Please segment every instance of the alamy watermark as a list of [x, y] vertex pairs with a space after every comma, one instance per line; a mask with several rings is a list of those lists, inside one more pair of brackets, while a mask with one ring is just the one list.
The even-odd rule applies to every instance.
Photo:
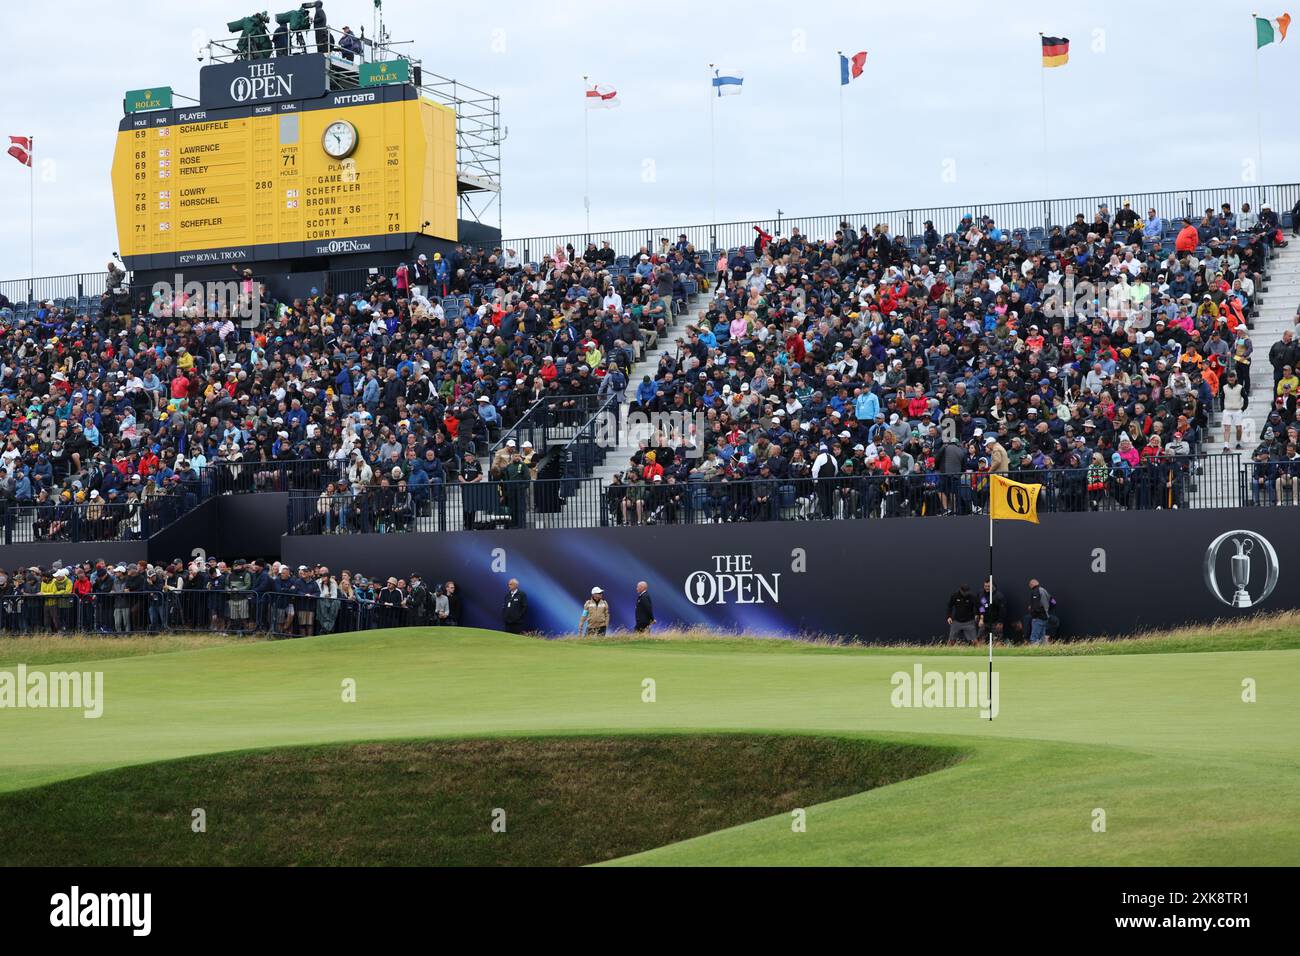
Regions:
[[104, 672], [74, 671], [29, 671], [25, 664], [19, 664], [15, 670], [0, 670], [0, 709], [82, 709], [84, 718], [96, 719], [102, 716], [104, 701]]
[[57, 893], [51, 896], [50, 925], [57, 928], [77, 928], [81, 927], [102, 928], [129, 928], [136, 937], [148, 936], [151, 931], [151, 912], [152, 894], [147, 892], [113, 893], [83, 892], [78, 885], [72, 885], [68, 893]]
[[703, 458], [708, 419], [704, 413], [675, 412], [644, 412], [637, 410], [622, 416], [611, 410], [597, 414], [594, 429], [594, 440], [598, 447], [608, 450], [634, 445], [645, 439], [653, 450], [660, 438], [672, 444], [680, 446], [680, 454], [687, 459]]
[[891, 677], [891, 704], [896, 708], [918, 708], [979, 709], [980, 719], [994, 719], [999, 711], [999, 673], [994, 670], [991, 675], [985, 670], [960, 672], [954, 671], [925, 670], [918, 662], [911, 671], [897, 671]]
[[1157, 292], [1143, 282], [1107, 281], [1095, 283], [1088, 280], [1077, 281], [1073, 275], [1067, 275], [1063, 282], [1047, 286], [1039, 313], [1049, 319], [1074, 320], [1102, 319], [1123, 321], [1127, 329], [1146, 330], [1152, 323], [1152, 298]]
[[150, 313], [155, 317], [184, 316], [206, 318], [228, 318], [239, 321], [246, 326], [261, 319], [261, 283], [246, 277], [227, 280], [186, 280], [182, 273], [176, 273], [172, 282], [164, 281], [155, 282], [151, 289]]

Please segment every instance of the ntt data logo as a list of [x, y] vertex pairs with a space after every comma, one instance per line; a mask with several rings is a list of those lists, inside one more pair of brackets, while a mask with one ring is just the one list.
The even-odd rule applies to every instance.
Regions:
[[697, 606], [716, 604], [779, 604], [779, 572], [765, 574], [754, 571], [752, 555], [741, 555], [711, 555], [713, 569], [695, 571], [686, 578], [684, 589], [686, 597]]
[[1249, 608], [1264, 602], [1277, 586], [1280, 570], [1279, 558], [1272, 544], [1260, 534], [1249, 530], [1235, 530], [1224, 533], [1213, 540], [1205, 553], [1203, 568], [1207, 587], [1220, 602], [1235, 608]]

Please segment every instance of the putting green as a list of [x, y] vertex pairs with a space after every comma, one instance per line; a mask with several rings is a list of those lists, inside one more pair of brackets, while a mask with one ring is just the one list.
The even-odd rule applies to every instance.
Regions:
[[[960, 747], [971, 758], [933, 774], [808, 808], [806, 832], [792, 832], [788, 813], [659, 848], [620, 862], [695, 864], [1300, 864], [1300, 817], [1290, 811], [1300, 794], [1300, 650], [1067, 657], [1005, 656], [998, 661], [1000, 708], [996, 721], [980, 720], [973, 709], [893, 707], [891, 675], [920, 663], [928, 671], [981, 671], [985, 662], [970, 656], [895, 654], [758, 641], [604, 644], [549, 642], [482, 631], [403, 629], [99, 661], [85, 666], [104, 673], [104, 714], [96, 720], [70, 710], [0, 710], [0, 790], [12, 790], [126, 765], [228, 750], [355, 740], [544, 734], [734, 731], [829, 734]], [[1256, 681], [1257, 702], [1242, 702], [1243, 681]], [[343, 701], [343, 681], [356, 681], [356, 702]], [[643, 701], [645, 679], [654, 680], [654, 702]], [[1105, 814], [1105, 832], [1096, 832], [1097, 810]], [[81, 670], [76, 664], [50, 664], [50, 669]]]

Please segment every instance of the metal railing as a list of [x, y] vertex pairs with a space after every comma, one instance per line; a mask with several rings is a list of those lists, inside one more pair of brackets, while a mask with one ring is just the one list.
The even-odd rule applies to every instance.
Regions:
[[1286, 507], [1300, 504], [1300, 463], [1273, 459], [1266, 462], [1251, 462], [1242, 468], [1243, 497], [1246, 504], [1252, 506], [1275, 506]]
[[[557, 248], [572, 245], [579, 254], [592, 242], [610, 241], [616, 254], [630, 256], [643, 250], [659, 250], [661, 238], [673, 243], [683, 232], [698, 251], [723, 250], [752, 246], [756, 235], [753, 228], [757, 224], [775, 236], [790, 236], [795, 228], [813, 240], [832, 238], [843, 220], [858, 228], [884, 222], [894, 235], [920, 236], [928, 219], [941, 235], [955, 231], [965, 215], [990, 217], [1003, 229], [1049, 230], [1053, 226], [1068, 226], [1081, 211], [1089, 222], [1101, 204], [1105, 203], [1114, 217], [1126, 199], [1141, 218], [1152, 207], [1166, 220], [1188, 216], [1199, 217], [1205, 209], [1230, 203], [1235, 213], [1247, 201], [1256, 210], [1265, 201], [1282, 217], [1300, 197], [1300, 183], [1151, 191], [1123, 192], [1077, 197], [941, 206], [921, 206], [873, 212], [839, 213], [799, 217], [759, 217], [724, 223], [658, 226], [606, 231], [575, 232], [467, 243], [469, 247], [483, 249], [515, 249], [525, 262], [538, 262]], [[105, 288], [107, 273], [92, 272], [70, 275], [0, 281], [0, 291], [16, 302], [15, 292], [21, 291], [21, 301], [37, 299], [86, 294], [98, 296]], [[329, 274], [333, 294], [364, 291], [368, 269], [332, 270]], [[383, 269], [391, 278], [394, 268]]]
[[511, 440], [520, 448], [525, 441], [531, 442], [536, 455], [544, 455], [554, 445], [572, 437], [571, 430], [577, 429], [589, 422], [595, 411], [603, 406], [604, 402], [596, 393], [564, 394], [545, 393], [514, 425], [501, 431], [499, 438], [491, 447], [489, 455], [493, 455]]
[[0, 539], [5, 545], [42, 542], [85, 542], [141, 540], [146, 539], [180, 517], [185, 511], [185, 497], [178, 495], [163, 495], [132, 502], [29, 504], [6, 503], [0, 510]]
[[[610, 484], [605, 490], [610, 525], [718, 523], [793, 520], [830, 520], [987, 514], [989, 487], [987, 472], [950, 475], [924, 473], [908, 475], [840, 475], [826, 478], [777, 478], [654, 484]], [[1238, 507], [1242, 503], [1241, 467], [1236, 455], [1175, 458], [1130, 469], [1114, 467], [1016, 471], [1006, 475], [1014, 480], [1040, 484], [1039, 513]]]
[[79, 302], [83, 299], [90, 300], [90, 308], [97, 308], [101, 297], [107, 289], [109, 275], [108, 271], [100, 271], [51, 276], [13, 279], [0, 281], [0, 294], [15, 305], [32, 304], [53, 300], [57, 303], [73, 298]]
[[591, 476], [595, 468], [604, 463], [607, 453], [620, 443], [616, 440], [621, 429], [622, 415], [622, 406], [617, 396], [611, 394], [600, 400], [592, 410], [589, 418], [565, 445], [562, 460], [565, 479], [574, 483], [576, 489], [578, 482]]
[[216, 495], [231, 493], [237, 494], [258, 492], [319, 491], [330, 482], [339, 480], [346, 473], [347, 461], [340, 459], [309, 459], [282, 461], [234, 460], [216, 459], [197, 470], [201, 480], [196, 491], [201, 499]]
[[524, 528], [583, 528], [600, 526], [605, 515], [601, 482], [596, 479], [584, 480], [538, 478], [518, 481], [491, 480], [469, 483], [438, 482], [404, 492], [392, 487], [372, 487], [354, 495], [291, 495], [289, 502], [289, 535], [427, 532]]
[[941, 235], [955, 231], [965, 215], [991, 217], [1001, 229], [1049, 229], [1053, 226], [1069, 226], [1081, 211], [1090, 223], [1101, 204], [1107, 205], [1113, 218], [1126, 199], [1142, 219], [1151, 207], [1164, 218], [1200, 217], [1205, 209], [1229, 202], [1236, 213], [1246, 201], [1256, 210], [1267, 201], [1280, 216], [1300, 198], [1300, 184], [1286, 184], [1234, 186], [1214, 188], [1114, 193], [1081, 197], [907, 208], [872, 212], [842, 213], [801, 217], [764, 217], [726, 223], [660, 226], [610, 231], [574, 232], [474, 244], [481, 248], [514, 248], [525, 260], [538, 262], [557, 248], [571, 245], [581, 255], [589, 242], [609, 241], [616, 254], [630, 256], [645, 250], [653, 252], [661, 248], [661, 238], [674, 244], [682, 233], [699, 251], [724, 250], [752, 246], [757, 235], [752, 227], [761, 226], [773, 236], [791, 236], [794, 229], [814, 240], [831, 239], [843, 220], [859, 229], [885, 223], [892, 235], [922, 235], [927, 219]]
[[[909, 475], [845, 474], [817, 479], [810, 477], [611, 483], [596, 478], [430, 485], [422, 494], [403, 495], [390, 489], [371, 489], [358, 495], [317, 496], [297, 495], [290, 498], [290, 534], [392, 533], [525, 528], [582, 528], [650, 524], [697, 524], [763, 521], [983, 515], [988, 507], [988, 473], [956, 474], [914, 473]], [[1136, 466], [1015, 470], [1006, 477], [1043, 486], [1037, 504], [1041, 513], [1241, 507], [1248, 494], [1247, 469], [1236, 455], [1174, 456]]]
[[120, 635], [183, 631], [270, 635], [280, 637], [302, 637], [399, 626], [424, 626], [439, 623], [431, 600], [414, 607], [404, 593], [405, 603], [388, 603], [391, 597], [380, 591], [378, 599], [339, 599], [276, 591], [171, 589], [137, 576], [134, 582], [123, 575], [124, 589], [82, 594], [0, 593], [0, 634], [73, 633]]

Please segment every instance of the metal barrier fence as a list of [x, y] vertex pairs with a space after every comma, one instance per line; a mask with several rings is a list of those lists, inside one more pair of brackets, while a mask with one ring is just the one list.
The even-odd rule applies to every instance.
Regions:
[[247, 493], [261, 491], [283, 492], [288, 491], [319, 491], [332, 481], [338, 481], [346, 473], [347, 461], [340, 459], [310, 459], [264, 462], [253, 460], [226, 461], [218, 459], [207, 463], [199, 469], [200, 481], [198, 492], [201, 498], [228, 493]]
[[592, 415], [607, 402], [594, 392], [579, 394], [546, 394], [531, 406], [525, 414], [509, 428], [502, 430], [498, 439], [489, 450], [489, 458], [513, 439], [520, 448], [525, 441], [531, 442], [536, 455], [544, 455], [552, 445], [572, 438], [575, 430], [588, 423]]
[[0, 540], [6, 545], [39, 542], [89, 542], [143, 540], [179, 518], [185, 511], [185, 497], [176, 495], [165, 495], [130, 503], [10, 504], [0, 507]]
[[[613, 484], [595, 478], [433, 485], [422, 496], [397, 494], [391, 489], [372, 490], [357, 496], [293, 496], [290, 500], [290, 534], [392, 533], [525, 528], [588, 528], [625, 525], [942, 516], [987, 513], [988, 473], [887, 475], [842, 473], [830, 478], [788, 478]], [[1042, 485], [1038, 506], [1041, 513], [1128, 510], [1238, 508], [1247, 500], [1248, 469], [1235, 454], [1173, 457], [1133, 468], [1105, 467], [1012, 471], [1007, 478]]]
[[[986, 514], [989, 501], [988, 473], [967, 474], [845, 475], [823, 478], [770, 479], [643, 484], [612, 484], [605, 489], [608, 525], [719, 523], [794, 520], [829, 520]], [[1007, 474], [1010, 479], [1042, 485], [1038, 498], [1039, 513], [1239, 507], [1242, 501], [1241, 465], [1236, 455], [1181, 457], [1125, 470], [1113, 467], [1018, 471]]]
[[1127, 199], [1141, 218], [1153, 207], [1165, 220], [1202, 215], [1205, 209], [1229, 202], [1236, 213], [1246, 201], [1257, 211], [1264, 201], [1282, 216], [1300, 197], [1300, 183], [1124, 193], [995, 203], [977, 203], [801, 217], [758, 218], [726, 223], [663, 226], [600, 232], [578, 232], [478, 243], [479, 248], [514, 248], [524, 260], [538, 262], [557, 248], [572, 245], [580, 254], [590, 242], [609, 241], [616, 254], [632, 256], [644, 249], [658, 251], [664, 238], [673, 244], [682, 233], [699, 250], [723, 250], [753, 245], [756, 224], [773, 235], [791, 235], [794, 229], [815, 240], [832, 238], [843, 220], [858, 228], [885, 223], [892, 235], [921, 235], [928, 220], [941, 235], [955, 231], [964, 216], [990, 216], [1001, 229], [1048, 230], [1073, 223], [1076, 214], [1082, 212], [1090, 223], [1101, 204], [1107, 205], [1113, 217]]
[[180, 631], [261, 634], [283, 637], [296, 637], [400, 626], [425, 626], [435, 623], [431, 602], [423, 607], [384, 603], [382, 591], [380, 600], [350, 600], [274, 592], [211, 590], [171, 590], [150, 587], [140, 590], [75, 595], [0, 593], [0, 632], [11, 634], [82, 633], [114, 635], [145, 634]]
[[0, 294], [15, 304], [31, 303], [59, 300], [91, 298], [97, 301], [107, 288], [109, 275], [107, 271], [90, 272], [52, 276], [0, 280]]
[[[1256, 211], [1266, 201], [1282, 217], [1300, 197], [1300, 183], [1263, 185], [1241, 185], [1212, 188], [1110, 193], [1089, 196], [897, 209], [884, 211], [828, 214], [819, 216], [755, 218], [724, 223], [658, 226], [609, 231], [575, 232], [465, 244], [482, 249], [513, 248], [526, 261], [538, 262], [556, 248], [571, 245], [581, 254], [589, 242], [609, 241], [617, 255], [635, 255], [643, 248], [659, 250], [662, 238], [672, 243], [683, 233], [698, 250], [722, 250], [753, 245], [756, 224], [774, 235], [791, 235], [794, 228], [815, 240], [832, 238], [842, 220], [857, 228], [885, 223], [894, 235], [914, 236], [921, 234], [928, 219], [942, 235], [954, 231], [965, 215], [990, 216], [1000, 228], [1034, 230], [1069, 225], [1080, 211], [1090, 221], [1100, 205], [1106, 204], [1113, 216], [1127, 199], [1142, 218], [1150, 207], [1166, 219], [1201, 215], [1205, 209], [1230, 203], [1235, 213], [1248, 201]], [[106, 287], [107, 272], [87, 273], [0, 281], [0, 292], [15, 302], [100, 295]], [[331, 270], [326, 281], [329, 291], [336, 295], [365, 291], [369, 269]], [[381, 269], [391, 279], [396, 269], [392, 266]]]
[[580, 528], [600, 526], [605, 514], [600, 480], [538, 479], [515, 481], [484, 481], [472, 483], [437, 483], [403, 493], [394, 488], [372, 488], [356, 495], [291, 495], [289, 502], [289, 535], [369, 533], [391, 533], [524, 528]]
[[1243, 467], [1244, 504], [1257, 507], [1288, 506], [1300, 505], [1300, 469], [1295, 462], [1275, 460], [1264, 462], [1253, 462]]
[[594, 406], [588, 420], [573, 436], [565, 446], [562, 459], [565, 478], [576, 488], [582, 480], [589, 478], [596, 467], [604, 463], [607, 454], [619, 441], [612, 441], [621, 429], [623, 410], [617, 395], [609, 395]]

